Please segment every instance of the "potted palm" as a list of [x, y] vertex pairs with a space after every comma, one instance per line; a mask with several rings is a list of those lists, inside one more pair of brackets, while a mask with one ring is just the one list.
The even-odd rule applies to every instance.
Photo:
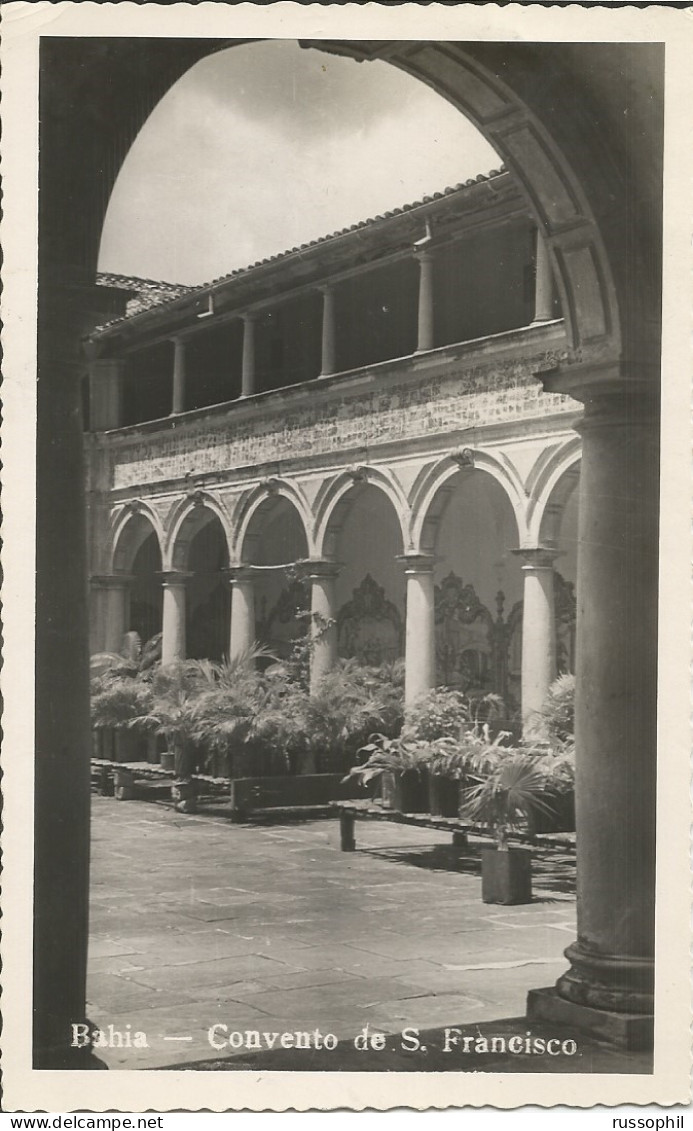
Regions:
[[432, 689], [407, 709], [402, 735], [406, 739], [427, 740], [431, 743], [428, 770], [428, 802], [431, 815], [451, 817], [459, 815], [460, 791], [470, 754], [476, 751], [474, 736], [479, 734], [483, 725], [501, 717], [504, 711], [504, 703], [498, 695], [488, 693], [473, 698], [456, 689], [443, 687]]
[[359, 665], [353, 658], [339, 661], [334, 669], [325, 675], [310, 695], [305, 707], [305, 723], [309, 744], [314, 751], [315, 761], [324, 769], [344, 770], [350, 767], [372, 735], [376, 733], [392, 739], [401, 731], [403, 719], [403, 674], [400, 663], [388, 664], [379, 667]]
[[[94, 733], [100, 735], [113, 734], [116, 760], [124, 762], [137, 760], [142, 739], [149, 728], [142, 720], [149, 712], [151, 705], [151, 688], [146, 680], [122, 663], [115, 665], [95, 676], [91, 679], [91, 720]], [[117, 800], [130, 800], [134, 795], [134, 779], [131, 772], [124, 768], [114, 770], [114, 790]]]
[[172, 786], [172, 796], [176, 809], [182, 812], [194, 812], [196, 808], [196, 790], [193, 774], [197, 768], [198, 756], [198, 736], [196, 704], [202, 694], [214, 687], [216, 680], [215, 667], [211, 662], [204, 660], [187, 660], [155, 668], [151, 683], [151, 697], [148, 713], [132, 720], [129, 725], [144, 727], [165, 737], [169, 753], [173, 753], [174, 775]]
[[554, 788], [555, 798], [551, 815], [534, 813], [531, 823], [533, 833], [575, 831], [575, 796], [574, 791], [575, 773], [574, 715], [575, 677], [571, 674], [563, 674], [552, 683], [541, 709], [533, 714], [532, 727], [535, 737], [532, 750], [542, 759], [542, 765]]
[[366, 757], [366, 762], [352, 768], [346, 780], [355, 778], [365, 785], [374, 779], [381, 779], [386, 775], [392, 778], [392, 794], [391, 798], [384, 792], [382, 801], [385, 805], [404, 813], [423, 813], [428, 811], [427, 772], [431, 754], [430, 743], [424, 741], [408, 740], [401, 738], [390, 738], [381, 734], [371, 735], [371, 741], [360, 749], [359, 754]]
[[495, 846], [482, 849], [482, 902], [508, 905], [530, 902], [532, 897], [531, 876], [531, 852], [527, 849], [509, 846], [508, 839], [512, 832], [526, 826], [527, 821], [537, 812], [552, 812], [547, 797], [553, 789], [539, 758], [532, 755], [496, 745], [478, 753], [470, 778], [473, 783], [464, 790], [460, 815], [469, 820], [486, 824], [494, 834]]

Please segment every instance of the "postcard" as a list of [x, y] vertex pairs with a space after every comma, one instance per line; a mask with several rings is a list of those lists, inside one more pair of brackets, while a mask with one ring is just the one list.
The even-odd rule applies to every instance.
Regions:
[[9, 3], [4, 6], [3, 67], [4, 887], [2, 1055], [6, 1111], [226, 1111], [688, 1104], [690, 1067], [690, 473], [691, 15], [678, 9], [467, 5]]

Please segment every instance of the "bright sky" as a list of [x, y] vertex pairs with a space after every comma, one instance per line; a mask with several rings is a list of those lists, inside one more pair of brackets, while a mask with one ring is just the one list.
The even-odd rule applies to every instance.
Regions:
[[151, 114], [129, 152], [113, 191], [102, 238], [98, 269], [181, 283], [203, 283], [268, 256], [443, 189], [500, 165], [500, 158], [457, 110], [423, 84], [382, 61], [363, 63], [300, 48], [294, 41], [272, 41], [238, 46], [202, 60], [176, 83]]

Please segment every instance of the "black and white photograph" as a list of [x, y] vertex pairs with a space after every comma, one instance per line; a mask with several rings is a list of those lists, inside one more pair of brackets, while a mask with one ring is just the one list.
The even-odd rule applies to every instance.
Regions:
[[353, 1108], [374, 1108], [689, 1103], [690, 455], [690, 191], [690, 121], [676, 122], [693, 93], [684, 60], [693, 45], [690, 22], [678, 10], [461, 6], [129, 5], [7, 3], [3, 54], [5, 515], [5, 1065], [9, 1111]]

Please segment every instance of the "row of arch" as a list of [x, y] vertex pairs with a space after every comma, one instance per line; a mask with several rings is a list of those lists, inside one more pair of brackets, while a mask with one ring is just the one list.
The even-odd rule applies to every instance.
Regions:
[[216, 516], [224, 533], [229, 563], [253, 562], [254, 544], [265, 523], [271, 520], [280, 499], [285, 501], [293, 508], [305, 540], [304, 556], [317, 559], [331, 556], [350, 497], [367, 485], [381, 491], [391, 503], [401, 532], [402, 553], [430, 552], [443, 493], [454, 477], [479, 471], [490, 475], [501, 487], [511, 507], [517, 529], [518, 547], [531, 547], [554, 542], [554, 527], [561, 501], [573, 491], [580, 455], [580, 441], [575, 437], [539, 458], [526, 489], [513, 465], [504, 456], [463, 448], [420, 470], [408, 498], [395, 474], [386, 468], [362, 465], [347, 469], [321, 485], [312, 508], [299, 483], [280, 477], [265, 480], [242, 496], [230, 514], [217, 494], [196, 489], [176, 504], [164, 526], [155, 509], [139, 499], [120, 507], [114, 514], [112, 532], [112, 569], [127, 572], [143, 540], [154, 531], [158, 542], [163, 569], [186, 569], [189, 544], [209, 519], [209, 512]]

